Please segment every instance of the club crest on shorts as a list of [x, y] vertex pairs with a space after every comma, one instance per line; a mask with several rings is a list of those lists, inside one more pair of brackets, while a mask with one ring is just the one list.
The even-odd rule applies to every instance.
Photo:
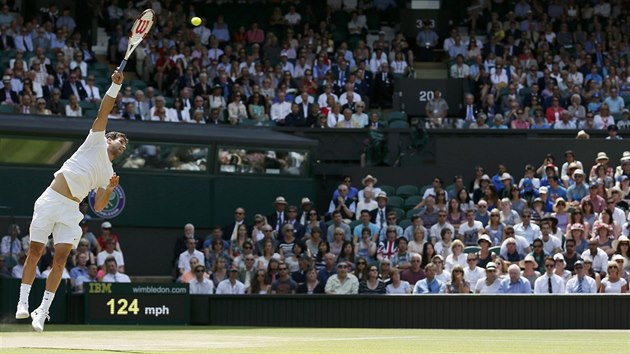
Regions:
[[125, 205], [126, 199], [124, 191], [121, 185], [117, 185], [113, 190], [110, 196], [108, 203], [102, 211], [98, 212], [94, 211], [94, 207], [96, 196], [96, 190], [91, 191], [88, 197], [88, 201], [90, 208], [95, 215], [102, 218], [109, 219], [113, 218], [119, 215], [123, 210]]

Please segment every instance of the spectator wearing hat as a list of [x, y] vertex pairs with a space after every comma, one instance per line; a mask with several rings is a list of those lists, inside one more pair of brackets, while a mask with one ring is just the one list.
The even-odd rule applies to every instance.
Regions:
[[627, 281], [629, 280], [629, 276], [628, 272], [624, 270], [625, 266], [626, 260], [623, 255], [618, 254], [614, 254], [611, 259], [611, 261], [615, 262], [618, 266], [620, 270], [621, 274], [621, 278]]
[[569, 186], [566, 193], [567, 195], [567, 200], [570, 202], [575, 202], [579, 203], [585, 197], [589, 194], [589, 190], [585, 182], [585, 177], [583, 169], [576, 169], [573, 173], [572, 177], [574, 182], [571, 186]]
[[287, 219], [287, 214], [285, 210], [287, 203], [284, 197], [278, 196], [275, 200], [273, 204], [275, 211], [271, 214], [267, 216], [268, 224], [275, 230], [276, 230], [278, 233], [283, 224], [284, 225]]
[[355, 275], [348, 271], [348, 264], [345, 262], [340, 262], [337, 266], [337, 273], [330, 276], [326, 283], [325, 290], [326, 294], [336, 294], [340, 295], [347, 294], [358, 294], [359, 286], [359, 282]]
[[606, 153], [604, 152], [599, 152], [595, 160], [595, 164], [591, 169], [589, 175], [589, 180], [593, 181], [594, 180], [598, 178], [597, 169], [599, 165], [603, 165], [605, 167], [606, 175], [612, 177], [614, 176], [614, 169], [610, 166], [609, 165], [609, 161], [610, 161]]
[[518, 265], [513, 264], [508, 267], [508, 276], [501, 281], [499, 289], [499, 293], [508, 294], [531, 294], [532, 292], [530, 282], [526, 278], [522, 276]]
[[424, 271], [426, 275], [426, 278], [419, 280], [415, 285], [413, 289], [413, 294], [437, 294], [444, 293], [446, 288], [445, 283], [436, 277], [437, 273], [437, 266], [433, 263], [428, 263], [425, 267]]
[[11, 77], [6, 74], [3, 78], [3, 83], [4, 87], [0, 91], [0, 104], [7, 105], [19, 105], [19, 98], [17, 93], [12, 89], [11, 82]]
[[387, 205], [389, 198], [385, 192], [380, 192], [376, 197], [377, 207], [370, 212], [371, 222], [375, 224], [380, 230], [384, 229], [387, 225], [387, 216], [391, 209]]
[[[486, 233], [482, 233], [477, 240], [477, 244], [481, 249], [476, 253], [477, 257], [477, 266], [484, 269], [487, 264], [492, 261], [494, 257], [494, 253], [493, 253], [488, 249], [493, 245], [491, 237]], [[500, 239], [496, 242], [501, 243]], [[500, 233], [503, 235], [503, 232]]]
[[[231, 265], [229, 269], [228, 279], [220, 281], [216, 289], [216, 295], [222, 295], [224, 294], [229, 295], [236, 295], [245, 294], [246, 289], [244, 284], [238, 280], [239, 271], [237, 266]], [[288, 269], [285, 263], [284, 268]]]
[[479, 279], [476, 283], [474, 290], [475, 294], [495, 294], [499, 293], [500, 283], [501, 285], [501, 278], [497, 277], [496, 270], [497, 268], [495, 262], [489, 262], [485, 268], [485, 277]]
[[[313, 209], [313, 207], [314, 203], [307, 197], [302, 197], [300, 205], [301, 209], [299, 212], [299, 217], [298, 215], [299, 222], [302, 226], [306, 227], [310, 222], [311, 221], [310, 216], [310, 212], [315, 209]], [[316, 213], [318, 218], [320, 217], [319, 216], [315, 210], [315, 214]]]
[[112, 232], [113, 225], [108, 221], [106, 221], [101, 224], [101, 235], [97, 239], [98, 242], [101, 249], [105, 249], [105, 242], [108, 238], [114, 241], [115, 245], [115, 249], [120, 252], [122, 252], [120, 247], [118, 235]]
[[213, 294], [214, 288], [214, 283], [206, 277], [205, 266], [200, 264], [195, 267], [194, 272], [195, 277], [189, 282], [189, 290], [191, 295], [209, 295]]
[[534, 285], [536, 281], [544, 271], [544, 259], [548, 257], [548, 256], [543, 257], [541, 260], [537, 261], [535, 257], [531, 253], [525, 257], [525, 259], [519, 262], [519, 267], [523, 269], [521, 275], [527, 279], [530, 283], [533, 292], [534, 289]]
[[[575, 166], [576, 170], [577, 169], [583, 170], [583, 166], [581, 162], [575, 159], [575, 155], [573, 151], [572, 150], [568, 150], [564, 152], [565, 160], [566, 160], [561, 167], [561, 171], [560, 175], [562, 178], [568, 175], [571, 177], [574, 177], [569, 173], [570, 167], [571, 166]], [[575, 173], [575, 169], [574, 172], [572, 173]]]
[[595, 280], [591, 277], [587, 275], [585, 266], [584, 265], [584, 261], [579, 260], [574, 263], [575, 275], [567, 282], [566, 287], [566, 293], [571, 294], [578, 293], [593, 294], [598, 291]]
[[555, 254], [554, 254], [553, 258], [555, 262], [555, 266], [554, 273], [559, 276], [563, 279], [565, 284], [569, 280], [572, 275], [571, 271], [569, 271], [565, 269], [566, 265], [566, 262], [562, 253], [557, 253]]
[[[431, 261], [435, 266], [436, 268], [435, 277], [443, 283], [446, 284], [451, 278], [451, 273], [445, 270], [445, 257], [439, 254], [436, 254], [436, 255], [432, 257]], [[425, 268], [425, 272], [426, 274], [426, 270]]]
[[620, 131], [629, 131], [630, 129], [630, 111], [628, 108], [624, 108], [622, 112], [622, 119], [618, 121], [617, 122], [616, 124]]
[[554, 274], [555, 263], [554, 258], [548, 257], [545, 260], [545, 273], [538, 278], [535, 282], [534, 289], [534, 294], [565, 294], [565, 284], [562, 277]]
[[607, 128], [608, 135], [606, 138], [606, 140], [623, 140], [623, 137], [618, 135], [618, 130], [619, 130], [618, 126], [614, 124], [610, 124]]
[[369, 187], [371, 188], [372, 196], [373, 197], [377, 196], [381, 193], [381, 189], [374, 186], [378, 183], [378, 179], [369, 174], [363, 178], [361, 182], [364, 187], [364, 189], [360, 190], [357, 195], [359, 203], [360, 202], [362, 202], [365, 198], [364, 192], [365, 188]]

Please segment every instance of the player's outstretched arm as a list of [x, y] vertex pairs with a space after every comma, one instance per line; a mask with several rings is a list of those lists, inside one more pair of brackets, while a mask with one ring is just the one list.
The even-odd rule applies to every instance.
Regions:
[[94, 122], [92, 127], [92, 131], [102, 131], [106, 130], [108, 120], [108, 116], [110, 113], [114, 105], [119, 91], [124, 78], [123, 74], [116, 69], [112, 75], [112, 84], [104, 96], [102, 101], [98, 112], [97, 117]]

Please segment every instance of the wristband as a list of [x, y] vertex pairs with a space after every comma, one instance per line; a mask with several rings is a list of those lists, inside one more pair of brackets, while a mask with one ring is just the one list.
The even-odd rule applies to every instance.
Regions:
[[121, 84], [112, 83], [106, 94], [107, 95], [113, 98], [116, 98], [120, 90], [121, 86]]

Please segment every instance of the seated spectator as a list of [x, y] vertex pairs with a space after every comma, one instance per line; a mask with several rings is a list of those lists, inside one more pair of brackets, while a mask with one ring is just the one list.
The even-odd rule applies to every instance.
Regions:
[[359, 285], [359, 289], [358, 293], [363, 294], [386, 294], [386, 285], [378, 276], [378, 269], [375, 265], [371, 265], [369, 269], [368, 276], [367, 278], [361, 281]]
[[87, 274], [79, 276], [74, 280], [74, 286], [73, 291], [76, 293], [83, 293], [85, 288], [85, 283], [98, 282], [97, 273], [98, 275], [98, 269], [95, 263], [90, 263], [87, 267]]
[[499, 289], [499, 293], [530, 294], [532, 293], [532, 289], [530, 284], [528, 280], [522, 276], [519, 266], [515, 264], [511, 264], [508, 269], [508, 277], [505, 277], [501, 282]]
[[386, 288], [386, 294], [394, 295], [399, 294], [410, 294], [413, 288], [413, 286], [409, 284], [409, 281], [401, 280], [401, 276], [400, 271], [395, 267], [391, 272], [391, 276], [390, 278], [391, 282]]
[[436, 278], [436, 266], [432, 263], [428, 263], [425, 267], [424, 271], [426, 275], [426, 278], [419, 280], [414, 287], [413, 294], [437, 294], [445, 292], [445, 284], [440, 280]]
[[497, 268], [495, 262], [490, 262], [486, 265], [485, 272], [485, 277], [478, 280], [475, 287], [475, 294], [495, 294], [499, 293], [501, 282], [501, 278], [497, 277], [496, 270]]
[[354, 274], [348, 272], [348, 265], [344, 262], [340, 262], [342, 263], [337, 264], [337, 274], [334, 274], [329, 277], [326, 283], [325, 290], [326, 294], [358, 294], [359, 284], [358, 280]]
[[105, 246], [101, 252], [97, 256], [97, 266], [100, 268], [107, 265], [105, 263], [109, 257], [113, 257], [118, 267], [118, 271], [124, 274], [124, 265], [125, 265], [122, 253], [116, 250], [115, 249], [115, 242], [113, 238], [109, 238], [105, 240]]
[[68, 103], [65, 107], [65, 115], [71, 117], [80, 117], [83, 115], [82, 112], [82, 108], [79, 106], [77, 97], [75, 95], [71, 94], [68, 99]]
[[207, 274], [205, 271], [205, 267], [201, 264], [197, 264], [194, 269], [194, 277], [189, 283], [189, 293], [192, 295], [209, 295], [213, 293], [214, 289], [214, 283], [207, 278]]
[[219, 295], [227, 294], [228, 295], [236, 295], [245, 294], [246, 289], [243, 283], [238, 280], [238, 267], [234, 265], [229, 268], [229, 277], [219, 282], [219, 283], [216, 289], [216, 294]]
[[106, 273], [103, 276], [101, 281], [107, 283], [107, 282], [120, 283], [130, 283], [131, 281], [129, 277], [126, 274], [119, 272], [120, 266], [117, 264], [116, 257], [112, 256], [108, 256], [104, 263], [105, 267], [104, 268]]

